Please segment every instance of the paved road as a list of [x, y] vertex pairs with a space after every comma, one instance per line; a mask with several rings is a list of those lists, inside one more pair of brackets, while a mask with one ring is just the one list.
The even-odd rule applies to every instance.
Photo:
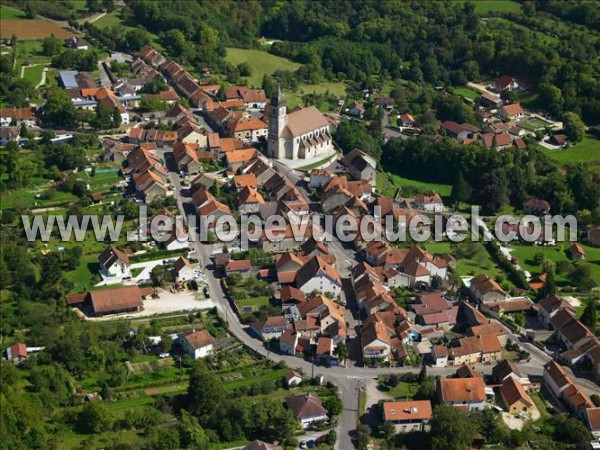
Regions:
[[[226, 321], [230, 334], [238, 339], [246, 346], [264, 357], [276, 362], [285, 362], [289, 367], [302, 370], [307, 374], [313, 374], [333, 383], [338, 387], [344, 407], [336, 428], [338, 439], [334, 448], [344, 450], [353, 448], [351, 433], [356, 429], [359, 417], [358, 407], [360, 390], [364, 389], [365, 379], [376, 379], [379, 375], [417, 373], [421, 371], [419, 367], [380, 368], [376, 369], [361, 367], [324, 367], [316, 366], [300, 358], [276, 353], [267, 350], [259, 339], [255, 338], [241, 322], [230, 306], [225, 296], [219, 280], [207, 268], [210, 264], [211, 246], [203, 245], [197, 238], [193, 245], [201, 267], [205, 267], [205, 278], [210, 290], [211, 298]], [[524, 374], [541, 378], [544, 364], [552, 358], [532, 344], [520, 342], [519, 336], [507, 329], [511, 338], [531, 354], [530, 362], [521, 362], [516, 364]], [[170, 176], [180, 213], [185, 217], [193, 208], [188, 197], [183, 196], [179, 177], [173, 171]], [[445, 377], [453, 374], [457, 368], [453, 367], [438, 368], [428, 367], [429, 375]], [[587, 391], [597, 390], [598, 386], [587, 380], [578, 377], [577, 381]], [[491, 374], [492, 365], [475, 364], [476, 369], [485, 374]], [[348, 256], [348, 252], [335, 239], [330, 245], [343, 255]], [[299, 179], [298, 174], [291, 170], [282, 170], [296, 183]], [[302, 194], [306, 195], [305, 191], [301, 189]]]

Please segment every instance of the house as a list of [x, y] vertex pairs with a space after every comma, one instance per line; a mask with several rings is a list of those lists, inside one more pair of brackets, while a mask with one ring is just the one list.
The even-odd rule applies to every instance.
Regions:
[[365, 110], [365, 108], [363, 104], [359, 102], [352, 102], [346, 110], [347, 113], [354, 116], [361, 118], [363, 118]]
[[490, 92], [486, 92], [481, 95], [480, 100], [481, 105], [484, 106], [496, 107], [497, 108], [502, 106], [503, 102], [502, 98], [498, 95], [494, 94]]
[[543, 378], [544, 384], [548, 389], [557, 399], [561, 397], [561, 393], [570, 385], [573, 383], [573, 379], [569, 376], [567, 374], [563, 367], [555, 361], [553, 359], [544, 365]]
[[317, 255], [312, 258], [303, 265], [297, 272], [295, 280], [296, 287], [306, 294], [314, 292], [329, 293], [336, 297], [340, 295], [342, 288], [342, 283], [339, 274], [336, 269], [326, 262], [323, 257]]
[[473, 364], [479, 362], [488, 362], [497, 361], [501, 356], [502, 347], [497, 337], [493, 335], [482, 335], [484, 336], [461, 338], [454, 340], [450, 349], [450, 365], [457, 366], [464, 364]]
[[73, 36], [65, 40], [65, 43], [69, 48], [77, 50], [88, 50], [89, 46], [88, 42], [81, 38], [76, 36]]
[[569, 247], [568, 252], [573, 260], [581, 260], [585, 259], [585, 255], [586, 253], [583, 247], [578, 243], [574, 243]]
[[263, 196], [258, 192], [257, 188], [248, 186], [246, 186], [239, 191], [236, 195], [235, 202], [238, 207], [239, 213], [243, 215], [256, 214], [259, 212], [261, 204], [265, 203]]
[[562, 346], [569, 350], [576, 348], [585, 343], [586, 343], [589, 338], [593, 337], [593, 333], [584, 325], [578, 320], [573, 317], [564, 324], [557, 326], [554, 335], [557, 341], [562, 344]]
[[505, 359], [500, 362], [493, 367], [492, 372], [492, 378], [495, 383], [501, 384], [509, 377], [515, 378], [518, 381], [523, 385], [529, 384], [529, 378], [523, 376], [517, 366], [513, 363]]
[[114, 314], [139, 311], [143, 308], [142, 295], [141, 289], [136, 285], [132, 285], [92, 291], [88, 293], [89, 302], [92, 311], [95, 316], [100, 316], [108, 314]]
[[600, 440], [600, 407], [596, 407], [592, 408], [586, 408], [585, 420], [584, 422], [590, 431], [594, 438]]
[[295, 356], [298, 350], [298, 341], [301, 336], [299, 332], [295, 331], [292, 327], [286, 327], [282, 333], [279, 339], [279, 348], [282, 353], [291, 355]]
[[203, 330], [194, 331], [185, 334], [180, 337], [179, 340], [185, 353], [189, 355], [194, 359], [203, 358], [213, 353], [214, 339], [206, 329], [201, 329]]
[[317, 343], [316, 351], [315, 355], [317, 359], [325, 362], [329, 362], [332, 359], [334, 346], [333, 345], [333, 339], [329, 337], [322, 336], [318, 338]]
[[442, 345], [433, 345], [431, 353], [432, 362], [435, 367], [446, 367], [448, 364], [448, 359], [449, 353], [447, 347]]
[[512, 91], [513, 90], [519, 89], [519, 85], [516, 79], [507, 75], [503, 75], [495, 81], [495, 88], [496, 92]]
[[432, 406], [430, 400], [419, 400], [415, 401], [389, 401], [383, 402], [383, 411], [384, 421], [391, 423], [395, 426], [395, 432], [404, 433], [416, 431], [427, 431], [428, 424], [432, 417]]
[[225, 153], [225, 161], [229, 170], [235, 171], [243, 165], [254, 158], [256, 155], [256, 151], [253, 147], [249, 149], [236, 150]]
[[425, 195], [419, 195], [415, 197], [411, 203], [411, 206], [416, 209], [421, 210], [428, 212], [443, 212], [444, 208], [443, 202], [439, 194], [432, 192]]
[[285, 385], [289, 388], [299, 385], [302, 381], [302, 377], [300, 373], [294, 370], [290, 370], [286, 375], [284, 379], [285, 383]]
[[571, 383], [562, 391], [561, 396], [562, 401], [566, 404], [568, 410], [576, 417], [581, 420], [585, 420], [586, 413], [586, 409], [594, 407], [594, 404], [586, 393], [575, 383]]
[[379, 109], [383, 108], [387, 110], [392, 110], [395, 104], [395, 100], [393, 98], [389, 97], [379, 97], [373, 101], [373, 105]]
[[508, 295], [494, 279], [486, 275], [478, 275], [471, 280], [469, 289], [473, 299], [481, 303], [496, 302], [507, 300]]
[[248, 272], [252, 267], [251, 261], [247, 259], [241, 260], [229, 260], [224, 268], [226, 274], [238, 272]]
[[482, 373], [476, 370], [474, 366], [470, 366], [466, 364], [461, 365], [456, 371], [455, 376], [455, 378], [483, 378], [483, 377]]
[[181, 256], [174, 262], [174, 270], [176, 281], [179, 282], [189, 281], [196, 278], [195, 274], [195, 270], [187, 259]]
[[266, 139], [268, 127], [266, 123], [259, 119], [251, 116], [247, 116], [237, 117], [233, 114], [226, 123], [227, 133], [236, 139], [238, 139], [246, 143], [257, 143]]
[[367, 180], [371, 186], [375, 186], [376, 182], [377, 166], [376, 160], [364, 152], [358, 149], [354, 149], [341, 159], [342, 164], [346, 167], [350, 176], [356, 180]]
[[24, 124], [28, 127], [33, 127], [36, 123], [36, 117], [32, 108], [0, 108], [0, 127], [9, 126], [12, 124], [19, 126]]
[[471, 378], [443, 378], [438, 380], [437, 387], [437, 394], [439, 399], [442, 404], [465, 408], [469, 411], [476, 410], [481, 410], [485, 407], [486, 400], [485, 385], [483, 379], [479, 377]]
[[514, 414], [522, 414], [520, 413], [530, 414], [534, 408], [534, 404], [522, 385], [516, 378], [509, 376], [503, 381], [499, 391], [503, 402], [506, 407], [507, 412]]
[[515, 103], [513, 104], [505, 105], [500, 108], [498, 114], [502, 119], [513, 119], [521, 117], [524, 115], [524, 111], [519, 103]]
[[324, 422], [328, 420], [328, 411], [323, 406], [320, 398], [312, 394], [304, 394], [286, 398], [286, 406], [305, 429], [312, 425]]
[[310, 173], [310, 185], [313, 189], [316, 188], [324, 188], [330, 181], [335, 176], [333, 170], [323, 169], [313, 169]]
[[282, 284], [292, 283], [294, 280], [298, 271], [304, 266], [304, 261], [294, 253], [289, 252], [276, 255], [276, 265], [278, 281]]
[[379, 321], [375, 321], [368, 323], [361, 328], [361, 343], [363, 355], [364, 358], [387, 359], [391, 358], [392, 347], [389, 337], [383, 322]]
[[287, 327], [288, 323], [284, 316], [270, 316], [260, 321], [251, 324], [250, 329], [258, 336], [264, 341], [268, 341], [272, 339], [280, 338], [282, 334]]
[[416, 122], [414, 118], [411, 114], [407, 113], [406, 113], [399, 115], [399, 119], [398, 122], [401, 127], [412, 128], [416, 127]]
[[241, 448], [240, 450], [282, 450], [282, 447], [279, 445], [267, 443], [263, 441], [259, 440], [256, 440], [252, 442]]
[[593, 228], [589, 228], [591, 229], [587, 230], [586, 237], [587, 244], [596, 247], [600, 247], [600, 229]]
[[550, 324], [550, 320], [561, 310], [566, 310], [574, 314], [576, 310], [564, 299], [555, 295], [554, 296], [546, 297], [540, 300], [537, 305], [538, 307], [538, 317], [541, 323], [546, 327]]
[[500, 343], [503, 347], [507, 344], [508, 338], [508, 333], [506, 329], [498, 323], [494, 322], [489, 322], [484, 324], [480, 325], [473, 326], [467, 329], [466, 333], [468, 336], [472, 336], [493, 335], [497, 337]]
[[131, 277], [130, 264], [129, 256], [114, 246], [110, 244], [99, 256], [99, 265], [100, 275], [104, 278], [113, 278], [120, 277], [122, 278]]
[[462, 140], [467, 139], [471, 137], [473, 133], [470, 129], [466, 128], [459, 124], [455, 122], [451, 121], [446, 121], [441, 124], [441, 128], [445, 131], [448, 136], [452, 138]]
[[302, 159], [313, 159], [330, 153], [333, 149], [333, 144], [329, 121], [315, 106], [311, 106], [287, 113], [285, 98], [280, 90], [271, 99], [271, 109], [269, 117], [268, 144], [267, 148], [268, 156], [272, 158], [293, 160]]
[[535, 198], [531, 198], [523, 203], [523, 209], [526, 214], [532, 214], [538, 216], [542, 216], [550, 212], [550, 205], [547, 201], [540, 199]]
[[[202, 161], [200, 152], [197, 144], [187, 144], [181, 141], [177, 141], [173, 146], [173, 152], [179, 171], [189, 174], [198, 174], [202, 169]], [[207, 158], [211, 160], [211, 157]]]
[[409, 306], [416, 313], [416, 322], [422, 325], [444, 325], [451, 326], [455, 324], [458, 312], [458, 307], [452, 305], [446, 300], [442, 294], [438, 292], [420, 295], [416, 303]]
[[250, 89], [245, 86], [230, 86], [225, 91], [225, 98], [228, 100], [238, 99], [242, 101], [242, 104], [251, 109], [264, 109], [267, 103], [266, 95], [264, 89]]
[[14, 127], [4, 126], [0, 128], [0, 146], [6, 146], [9, 142], [14, 141], [19, 142], [20, 136], [20, 127]]
[[8, 347], [5, 351], [6, 355], [6, 359], [15, 363], [18, 363], [26, 359], [28, 355], [27, 348], [25, 343], [17, 342]]

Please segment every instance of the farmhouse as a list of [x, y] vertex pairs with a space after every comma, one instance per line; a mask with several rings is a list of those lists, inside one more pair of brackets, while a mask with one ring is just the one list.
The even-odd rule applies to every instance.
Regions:
[[212, 353], [213, 349], [214, 339], [207, 330], [204, 329], [195, 331], [182, 335], [179, 339], [185, 353], [189, 355], [194, 359], [204, 358]]

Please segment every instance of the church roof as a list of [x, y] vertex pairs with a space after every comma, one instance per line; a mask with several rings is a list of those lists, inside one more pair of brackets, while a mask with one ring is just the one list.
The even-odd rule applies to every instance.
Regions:
[[287, 116], [287, 127], [292, 137], [295, 137], [303, 135], [320, 128], [328, 126], [328, 122], [324, 115], [314, 106], [310, 106], [291, 113]]

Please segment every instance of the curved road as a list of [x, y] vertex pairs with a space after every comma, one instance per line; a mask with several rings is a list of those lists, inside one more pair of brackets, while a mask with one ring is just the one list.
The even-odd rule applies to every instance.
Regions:
[[[309, 362], [297, 357], [275, 353], [266, 349], [261, 341], [249, 333], [249, 329], [243, 326], [227, 300], [220, 282], [208, 268], [210, 264], [210, 246], [204, 246], [197, 238], [193, 243], [200, 265], [205, 267], [205, 278], [209, 286], [212, 298], [226, 321], [230, 334], [236, 337], [246, 346], [264, 357], [276, 362], [285, 362], [289, 367], [302, 370], [306, 374], [314, 374], [314, 376], [323, 376], [326, 381], [330, 381], [338, 387], [344, 407], [336, 428], [338, 439], [334, 448], [344, 450], [353, 448], [351, 434], [356, 428], [359, 418], [359, 395], [364, 386], [364, 379], [376, 379], [379, 375], [417, 373], [421, 371], [419, 367], [379, 368], [375, 369], [360, 367], [328, 367], [316, 366]], [[544, 364], [553, 358], [532, 344], [520, 341], [519, 337], [501, 323], [497, 322], [507, 330], [511, 339], [531, 354], [530, 362], [521, 362], [516, 364], [523, 374], [538, 377], [542, 376]], [[186, 219], [192, 205], [183, 203], [185, 199], [181, 196], [181, 185], [177, 173], [171, 172], [170, 177], [175, 190], [175, 194], [180, 212]], [[428, 367], [428, 375], [449, 376], [456, 371], [456, 367], [446, 367], [442, 368]], [[577, 378], [577, 382], [587, 391], [593, 392], [598, 389], [597, 385], [587, 379]], [[492, 365], [475, 364], [476, 369], [485, 374], [491, 374]], [[339, 253], [346, 253], [342, 246]], [[339, 245], [334, 239], [334, 246]], [[572, 372], [566, 367], [567, 372]]]

